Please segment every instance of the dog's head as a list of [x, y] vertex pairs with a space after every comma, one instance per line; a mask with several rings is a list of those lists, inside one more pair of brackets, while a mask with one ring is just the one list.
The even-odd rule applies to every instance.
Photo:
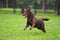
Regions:
[[31, 9], [29, 8], [25, 8], [22, 14], [23, 16], [28, 17], [30, 13], [29, 13]]

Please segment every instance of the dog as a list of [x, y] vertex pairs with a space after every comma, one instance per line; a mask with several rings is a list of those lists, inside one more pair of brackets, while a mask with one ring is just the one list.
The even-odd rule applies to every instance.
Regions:
[[25, 27], [24, 30], [25, 30], [30, 26], [31, 26], [30, 29], [31, 30], [34, 28], [36, 28], [43, 31], [45, 34], [46, 32], [44, 22], [44, 21], [48, 21], [50, 19], [46, 18], [36, 18], [34, 14], [32, 13], [30, 8], [25, 8], [22, 13], [23, 17], [24, 15], [26, 19], [27, 17], [27, 22]]

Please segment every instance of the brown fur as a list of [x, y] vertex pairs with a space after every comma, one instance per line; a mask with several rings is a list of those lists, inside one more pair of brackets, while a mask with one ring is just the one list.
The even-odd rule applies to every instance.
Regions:
[[50, 19], [46, 18], [36, 18], [34, 14], [33, 14], [29, 8], [25, 8], [27, 9], [24, 9], [24, 11], [22, 15], [26, 17], [27, 18], [27, 22], [25, 27], [24, 30], [28, 29], [26, 28], [30, 26], [28, 25], [32, 26], [30, 28], [31, 31], [33, 29], [31, 28], [36, 28], [43, 31], [44, 32], [46, 32], [44, 25], [44, 22], [42, 21], [48, 21]]

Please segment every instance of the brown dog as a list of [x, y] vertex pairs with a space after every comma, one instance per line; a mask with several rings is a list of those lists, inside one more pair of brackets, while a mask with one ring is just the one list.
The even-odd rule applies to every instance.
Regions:
[[26, 28], [30, 26], [28, 25], [32, 26], [30, 28], [31, 31], [33, 29], [31, 28], [36, 28], [42, 30], [44, 32], [46, 32], [44, 25], [44, 22], [42, 21], [48, 21], [50, 19], [46, 18], [36, 18], [35, 16], [31, 11], [31, 9], [27, 8], [23, 10], [25, 11], [21, 14], [27, 18], [27, 22], [25, 27], [24, 30], [28, 29]]

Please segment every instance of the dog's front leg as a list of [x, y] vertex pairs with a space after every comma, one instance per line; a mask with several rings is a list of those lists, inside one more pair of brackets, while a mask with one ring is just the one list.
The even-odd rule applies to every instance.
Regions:
[[33, 27], [34, 29], [35, 24], [33, 24], [30, 28], [31, 31]]
[[35, 17], [31, 23], [32, 25], [30, 28], [31, 31], [33, 27], [34, 28], [36, 22]]
[[24, 29], [25, 31], [27, 29], [29, 25], [28, 22], [27, 23]]
[[27, 26], [25, 26], [24, 30], [28, 29], [27, 28]]

